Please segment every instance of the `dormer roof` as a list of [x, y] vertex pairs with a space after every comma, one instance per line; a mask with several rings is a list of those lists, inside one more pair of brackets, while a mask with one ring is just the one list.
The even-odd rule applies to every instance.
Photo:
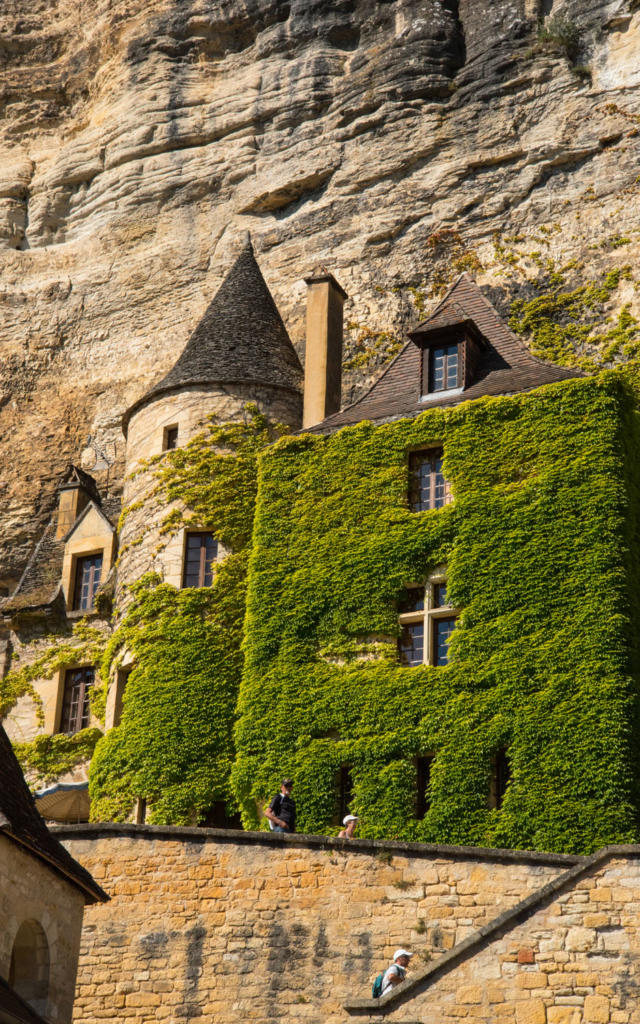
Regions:
[[[505, 395], [528, 391], [542, 385], [584, 375], [578, 370], [561, 367], [535, 358], [520, 339], [509, 329], [469, 275], [464, 272], [455, 282], [430, 315], [410, 332], [408, 342], [370, 389], [356, 402], [311, 428], [310, 432], [331, 432], [344, 426], [365, 420], [382, 421], [414, 416], [429, 408], [447, 406], [489, 395]], [[466, 387], [429, 395], [426, 401], [421, 394], [421, 363], [423, 346], [442, 333], [449, 333], [457, 328], [465, 330], [482, 342], [472, 379]]]
[[95, 480], [92, 476], [74, 464], [69, 463], [62, 481], [58, 487], [58, 491], [74, 487], [81, 487], [90, 497], [95, 503], [100, 504], [101, 500]]
[[131, 417], [137, 410], [162, 394], [196, 385], [223, 384], [254, 384], [280, 388], [300, 394], [304, 374], [301, 365], [276, 305], [256, 261], [251, 243], [248, 239], [243, 250], [231, 268], [172, 369], [124, 414], [123, 423], [125, 434]]

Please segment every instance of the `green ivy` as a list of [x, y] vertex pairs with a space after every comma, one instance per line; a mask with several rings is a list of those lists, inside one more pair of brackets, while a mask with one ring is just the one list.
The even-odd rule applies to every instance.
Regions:
[[131, 586], [131, 601], [108, 646], [102, 662], [102, 675], [109, 678], [127, 651], [135, 664], [127, 680], [121, 722], [99, 742], [91, 765], [90, 790], [93, 820], [123, 820], [130, 815], [134, 798], [146, 798], [151, 822], [181, 824], [197, 821], [215, 801], [224, 801], [230, 814], [237, 808], [230, 788], [235, 708], [242, 666], [242, 632], [245, 607], [247, 563], [257, 488], [257, 457], [285, 428], [271, 425], [252, 407], [247, 408], [246, 423], [217, 423], [212, 418], [205, 430], [185, 446], [148, 461], [144, 469], [151, 474], [155, 499], [164, 506], [177, 501], [180, 505], [166, 516], [162, 529], [167, 537], [183, 526], [210, 529], [227, 552], [216, 570], [212, 587], [177, 590], [151, 574]]
[[92, 727], [80, 731], [72, 735], [62, 734], [41, 734], [32, 741], [23, 743], [14, 743], [14, 750], [23, 770], [28, 777], [31, 785], [36, 786], [52, 782], [71, 770], [79, 764], [90, 760], [98, 741], [103, 734], [99, 728]]
[[[629, 637], [637, 635], [640, 609], [635, 561], [638, 554], [637, 424], [634, 401], [620, 374], [610, 371], [595, 379], [576, 379], [512, 397], [489, 398], [379, 426], [364, 422], [327, 437], [306, 435], [283, 439], [262, 457], [247, 601], [246, 664], [239, 698], [233, 783], [246, 827], [259, 825], [258, 807], [275, 792], [283, 772], [295, 778], [300, 830], [323, 833], [336, 827], [336, 772], [349, 765], [355, 785], [352, 809], [360, 815], [362, 836], [582, 852], [610, 843], [638, 840], [638, 655]], [[446, 563], [449, 598], [462, 610], [445, 667], [402, 667], [396, 653], [398, 603], [407, 585], [421, 583], [441, 563]], [[455, 501], [442, 509], [413, 514], [407, 506], [407, 450], [442, 443], [446, 470]], [[500, 811], [487, 806], [493, 757], [507, 747], [513, 775]], [[416, 755], [434, 754], [428, 813], [416, 820]]]

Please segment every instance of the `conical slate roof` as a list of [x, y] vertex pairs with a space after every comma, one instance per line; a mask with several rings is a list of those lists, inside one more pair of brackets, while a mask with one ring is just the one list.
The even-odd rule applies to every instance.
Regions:
[[304, 373], [282, 319], [257, 263], [251, 244], [248, 240], [245, 247], [231, 268], [177, 361], [170, 371], [125, 413], [123, 424], [125, 431], [133, 413], [161, 394], [191, 385], [245, 383], [279, 387], [300, 394]]

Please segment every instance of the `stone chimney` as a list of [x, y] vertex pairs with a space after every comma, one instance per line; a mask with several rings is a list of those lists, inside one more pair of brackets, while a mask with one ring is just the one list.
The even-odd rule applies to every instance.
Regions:
[[58, 488], [58, 513], [55, 540], [61, 539], [71, 528], [79, 515], [91, 500], [99, 502], [96, 486], [93, 477], [71, 464], [64, 481]]
[[307, 302], [305, 368], [304, 387], [303, 428], [317, 424], [329, 415], [340, 410], [343, 333], [343, 304], [348, 295], [333, 276], [323, 267], [318, 267], [305, 281], [308, 287]]

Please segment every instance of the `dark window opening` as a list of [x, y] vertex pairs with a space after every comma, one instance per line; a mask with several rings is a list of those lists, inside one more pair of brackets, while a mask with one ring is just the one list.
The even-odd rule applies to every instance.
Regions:
[[451, 500], [449, 484], [444, 475], [442, 465], [442, 449], [433, 449], [428, 451], [410, 453], [409, 461], [409, 502], [411, 511], [416, 512], [443, 507]]
[[225, 801], [215, 801], [207, 811], [203, 815], [199, 823], [200, 827], [209, 828], [242, 830], [242, 823], [240, 813], [229, 813]]
[[431, 806], [431, 795], [430, 790], [431, 772], [434, 759], [432, 754], [416, 757], [416, 816], [418, 820], [423, 820]]
[[123, 702], [124, 695], [130, 674], [133, 668], [132, 665], [118, 670], [116, 678], [116, 688], [114, 698], [113, 723], [113, 727], [118, 726], [121, 722]]
[[400, 659], [405, 666], [415, 666], [423, 664], [424, 660], [424, 620], [416, 623], [408, 623], [401, 626], [401, 633], [398, 644]]
[[335, 824], [342, 824], [344, 817], [349, 813], [351, 804], [353, 797], [353, 782], [350, 766], [340, 766], [337, 782], [338, 786], [337, 820]]
[[99, 553], [95, 555], [80, 557], [76, 560], [76, 568], [73, 601], [73, 610], [89, 610], [93, 608], [95, 595], [99, 586], [102, 568], [103, 554]]
[[60, 729], [60, 733], [73, 734], [89, 726], [91, 716], [90, 707], [90, 694], [94, 681], [94, 667], [84, 667], [67, 670], [65, 674], [64, 693]]
[[423, 611], [425, 606], [424, 587], [406, 588], [405, 594], [400, 602], [399, 609], [400, 614], [412, 613], [416, 612]]
[[455, 627], [456, 619], [454, 615], [449, 617], [434, 618], [432, 623], [433, 635], [433, 643], [432, 647], [433, 655], [433, 664], [436, 666], [443, 666], [448, 664], [449, 658], [449, 644], [451, 635]]
[[21, 924], [16, 935], [11, 953], [8, 981], [17, 994], [41, 1015], [48, 1011], [49, 980], [50, 972], [50, 953], [46, 934], [37, 920], [28, 920]]
[[494, 756], [491, 785], [490, 800], [490, 806], [498, 810], [502, 807], [506, 793], [511, 777], [511, 767], [509, 758], [506, 749], [502, 749]]
[[147, 803], [146, 798], [137, 798], [135, 805], [135, 818], [136, 824], [144, 824], [146, 820], [147, 810]]
[[438, 582], [433, 584], [433, 589], [432, 608], [443, 608], [448, 605], [447, 590], [447, 586], [446, 582]]
[[204, 587], [211, 586], [213, 581], [213, 564], [217, 556], [218, 544], [212, 533], [206, 532], [188, 533], [186, 539], [185, 557], [183, 579], [183, 587]]
[[163, 438], [163, 449], [164, 451], [177, 449], [178, 445], [178, 425], [174, 425], [165, 428]]

